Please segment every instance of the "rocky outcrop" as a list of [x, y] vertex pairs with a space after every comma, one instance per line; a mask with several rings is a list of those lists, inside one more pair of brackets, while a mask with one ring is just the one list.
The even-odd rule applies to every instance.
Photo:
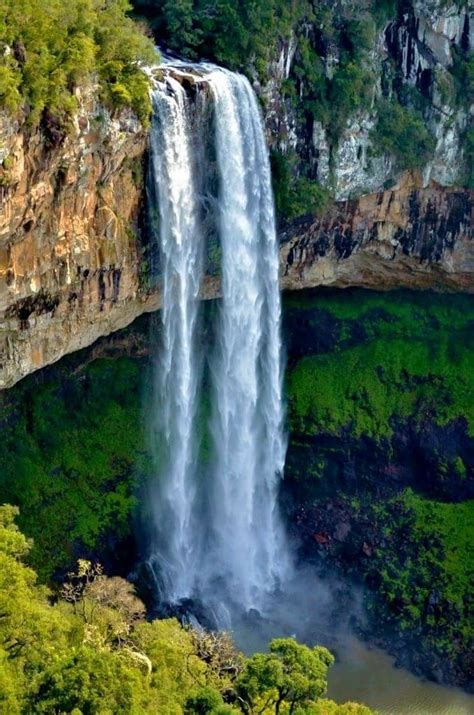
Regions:
[[5, 116], [0, 116], [0, 235], [0, 388], [9, 386], [26, 374], [58, 359], [64, 354], [91, 344], [100, 336], [125, 326], [146, 308], [146, 297], [140, 290], [140, 248], [135, 229], [142, 198], [142, 167], [147, 134], [132, 113], [125, 111], [113, 117], [97, 102], [92, 88], [78, 95], [80, 110], [66, 133], [56, 124], [53, 117], [44, 117], [41, 129], [33, 132]]
[[[420, 112], [427, 127], [435, 142], [435, 147], [423, 173], [424, 187], [433, 181], [445, 186], [463, 183], [468, 167], [464, 149], [465, 137], [474, 109], [467, 87], [460, 93], [456, 84], [454, 66], [474, 48], [474, 16], [469, 3], [439, 0], [409, 0], [399, 4], [394, 17], [375, 27], [370, 49], [357, 62], [366, 71], [365, 82], [372, 88], [363, 104], [354, 109], [337, 137], [331, 136], [331, 120], [326, 118], [325, 126], [317, 116], [312, 116], [311, 101], [305, 104], [305, 82], [298, 67], [298, 51], [300, 43], [309, 42], [321, 60], [325, 78], [331, 79], [343, 60], [345, 49], [333, 41], [334, 28], [358, 18], [365, 27], [370, 27], [372, 3], [363, 0], [355, 5], [351, 0], [320, 3], [326, 6], [313, 22], [306, 22], [296, 28], [289, 41], [282, 42], [276, 53], [277, 60], [269, 66], [270, 79], [264, 87], [255, 86], [262, 97], [270, 145], [277, 151], [292, 157], [292, 165], [297, 164], [297, 172], [316, 180], [331, 190], [337, 200], [343, 200], [380, 190], [399, 180], [401, 170], [392, 156], [373, 144], [371, 134], [376, 125], [381, 100], [402, 97], [404, 105]], [[297, 99], [285, 88], [288, 83], [294, 83], [299, 94]], [[332, 15], [333, 26], [324, 25]]]
[[[10, 187], [3, 188], [0, 243], [0, 388], [9, 387], [24, 376], [131, 323], [139, 314], [159, 308], [159, 290], [145, 287], [146, 265], [135, 228], [142, 195], [139, 180], [146, 142], [144, 131], [127, 116], [112, 120], [108, 118], [96, 128], [84, 123], [77, 126], [76, 139], [68, 138], [61, 147], [50, 151], [38, 137], [12, 134], [9, 154], [13, 159]], [[286, 227], [281, 232], [281, 286], [290, 290], [324, 285], [338, 287], [357, 286], [381, 289], [404, 287], [474, 292], [474, 244], [471, 225], [472, 196], [468, 191], [435, 187], [424, 189], [410, 176], [394, 189], [335, 204], [322, 219], [308, 218]], [[202, 291], [203, 298], [219, 297], [219, 276], [207, 276]]]
[[321, 218], [304, 221], [285, 230], [282, 234], [281, 259], [283, 288], [291, 290], [325, 285], [340, 287], [357, 286], [381, 290], [402, 287], [474, 292], [474, 246], [472, 226], [472, 193], [464, 190], [444, 189], [433, 185], [424, 189], [408, 175], [395, 189], [365, 196], [357, 200], [340, 202], [326, 215]]

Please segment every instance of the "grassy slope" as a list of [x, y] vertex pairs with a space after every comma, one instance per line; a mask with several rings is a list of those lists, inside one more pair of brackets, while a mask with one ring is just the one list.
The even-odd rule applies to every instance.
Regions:
[[[311, 298], [305, 303], [298, 297], [287, 301], [288, 306], [330, 312], [340, 323], [340, 340], [334, 352], [306, 357], [290, 370], [288, 376], [291, 430], [308, 434], [315, 432], [337, 433], [348, 424], [355, 435], [366, 434], [376, 439], [392, 435], [391, 417], [416, 415], [419, 420], [435, 411], [438, 423], [443, 424], [460, 415], [468, 421], [470, 434], [474, 434], [474, 365], [469, 350], [474, 344], [474, 301], [457, 296], [411, 295], [407, 302], [400, 293], [388, 298], [384, 295], [358, 292], [356, 301], [343, 293]], [[365, 341], [345, 348], [344, 343], [354, 326], [365, 331]]]
[[141, 475], [149, 471], [149, 458], [145, 450], [144, 423], [142, 414], [140, 365], [126, 358], [115, 360], [99, 360], [89, 365], [73, 378], [38, 386], [33, 380], [25, 380], [16, 390], [21, 396], [2, 431], [2, 444], [0, 448], [0, 503], [15, 503], [21, 508], [20, 526], [34, 541], [31, 559], [43, 579], [49, 577], [54, 570], [69, 565], [77, 547], [95, 549], [106, 534], [111, 533], [118, 538], [129, 535], [131, 517], [136, 501], [135, 492]]

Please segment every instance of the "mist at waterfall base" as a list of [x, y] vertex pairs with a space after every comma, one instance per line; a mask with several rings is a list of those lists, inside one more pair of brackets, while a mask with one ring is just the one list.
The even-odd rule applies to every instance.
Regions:
[[[278, 255], [269, 159], [257, 100], [247, 78], [207, 64], [195, 65], [174, 62], [162, 68], [153, 93], [154, 120], [151, 135], [151, 164], [149, 187], [152, 221], [160, 248], [158, 272], [162, 287], [162, 345], [157, 358], [155, 385], [155, 423], [150, 427], [157, 474], [151, 492], [153, 523], [149, 562], [159, 603], [208, 615], [208, 620], [221, 627], [229, 627], [238, 612], [264, 612], [272, 594], [278, 591], [290, 576], [292, 556], [278, 507], [278, 493], [285, 460], [284, 412], [282, 398], [282, 366], [280, 338], [281, 309], [278, 280]], [[209, 252], [215, 253], [222, 285], [222, 299], [204, 347], [200, 295], [209, 266]]]

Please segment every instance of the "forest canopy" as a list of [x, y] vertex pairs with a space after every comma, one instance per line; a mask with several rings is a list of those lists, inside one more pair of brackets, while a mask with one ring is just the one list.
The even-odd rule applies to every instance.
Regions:
[[14, 113], [24, 110], [31, 125], [37, 125], [46, 111], [63, 121], [73, 112], [78, 103], [73, 91], [81, 84], [95, 78], [99, 81], [101, 99], [110, 107], [130, 106], [145, 123], [149, 119], [150, 107], [147, 77], [140, 68], [140, 62], [154, 61], [155, 53], [153, 44], [129, 16], [131, 7], [128, 0], [6, 0], [0, 0], [0, 105]]
[[130, 583], [119, 577], [107, 577], [100, 566], [80, 559], [76, 572], [70, 573], [62, 588], [55, 594], [37, 583], [36, 574], [26, 563], [31, 544], [16, 526], [17, 508], [0, 505], [0, 715], [52, 713], [104, 713], [144, 715], [150, 713], [228, 715], [232, 713], [306, 713], [344, 715], [371, 715], [368, 708], [352, 704], [339, 706], [322, 698], [326, 690], [327, 672], [334, 658], [325, 648], [304, 646], [291, 639], [273, 640], [268, 654], [257, 654], [247, 659], [236, 649], [229, 635], [181, 627], [175, 619], [146, 621], [144, 607]]

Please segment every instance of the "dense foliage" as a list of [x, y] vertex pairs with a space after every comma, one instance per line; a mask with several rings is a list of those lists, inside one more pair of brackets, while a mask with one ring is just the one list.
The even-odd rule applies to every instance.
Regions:
[[12, 112], [26, 111], [30, 125], [37, 125], [46, 110], [62, 123], [77, 107], [76, 88], [96, 76], [99, 80], [102, 99], [111, 107], [131, 106], [141, 119], [146, 123], [150, 110], [147, 78], [138, 65], [140, 61], [151, 61], [154, 56], [153, 46], [128, 16], [130, 5], [126, 0], [0, 0], [0, 104]]
[[199, 56], [211, 59], [232, 69], [249, 70], [253, 65], [264, 77], [268, 70], [268, 63], [272, 56], [278, 37], [288, 37], [294, 24], [311, 9], [311, 4], [306, 0], [268, 0], [257, 2], [253, 0], [135, 0], [136, 11], [149, 17], [157, 36], [170, 48], [192, 58]]
[[298, 176], [295, 167], [298, 158], [294, 154], [288, 155], [274, 150], [271, 155], [272, 175], [273, 187], [277, 214], [286, 220], [290, 220], [308, 214], [321, 215], [327, 207], [331, 199], [330, 191], [316, 181], [303, 176]]
[[382, 102], [378, 110], [377, 124], [371, 135], [372, 142], [377, 152], [385, 152], [394, 156], [400, 169], [409, 169], [422, 168], [433, 153], [435, 146], [435, 140], [426, 128], [421, 114], [415, 110], [406, 108], [395, 101], [387, 102]]
[[[473, 552], [468, 539], [473, 527], [474, 374], [471, 360], [474, 305], [471, 297], [398, 293], [388, 297], [359, 291], [348, 294], [325, 292], [287, 298], [287, 321], [297, 312], [298, 320], [289, 322], [291, 363], [288, 372], [289, 412], [292, 436], [287, 467], [288, 486], [314, 515], [308, 538], [322, 531], [322, 552], [330, 551], [333, 562], [348, 572], [362, 574], [373, 593], [365, 598], [374, 628], [383, 639], [404, 644], [405, 660], [425, 671], [443, 667], [446, 678], [467, 683], [474, 672], [468, 655], [473, 643], [471, 583], [474, 576]], [[330, 530], [341, 523], [339, 536]]]
[[14, 524], [17, 509], [4, 505], [0, 510], [0, 713], [11, 715], [60, 712], [65, 714], [96, 713], [123, 715], [154, 713], [198, 713], [220, 715], [235, 713], [304, 713], [314, 705], [318, 713], [370, 715], [368, 708], [349, 704], [341, 707], [320, 698], [326, 690], [327, 671], [334, 659], [325, 648], [303, 646], [290, 639], [272, 641], [269, 654], [257, 654], [246, 661], [237, 651], [226, 634], [215, 635], [183, 628], [174, 620], [146, 622], [144, 607], [127, 580], [105, 577], [101, 568], [80, 560], [77, 571], [70, 574], [59, 595], [54, 597], [46, 588], [37, 585], [35, 572], [23, 563], [31, 545]]

